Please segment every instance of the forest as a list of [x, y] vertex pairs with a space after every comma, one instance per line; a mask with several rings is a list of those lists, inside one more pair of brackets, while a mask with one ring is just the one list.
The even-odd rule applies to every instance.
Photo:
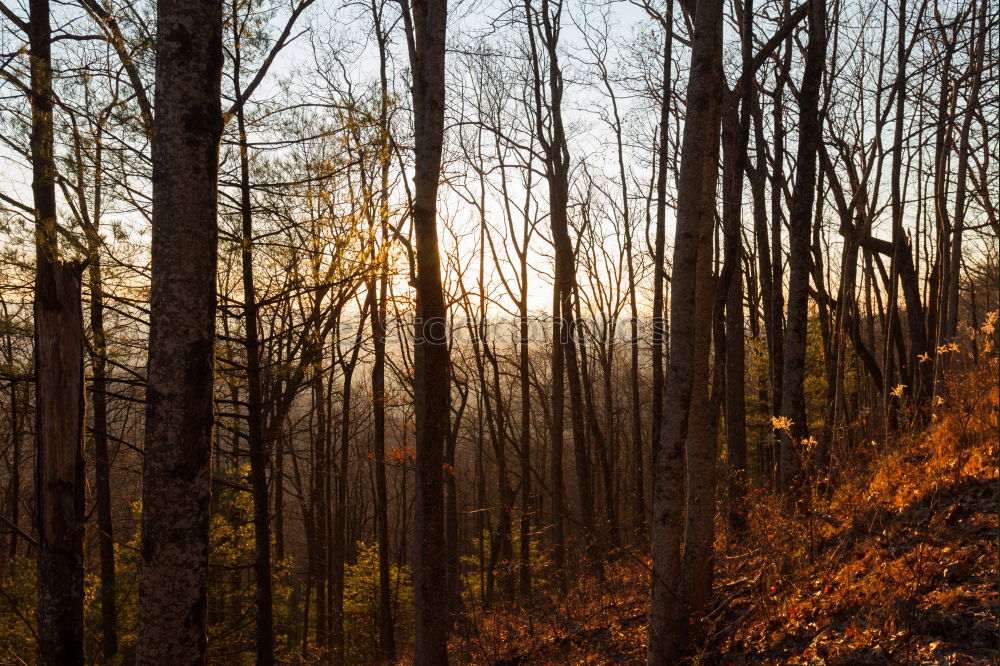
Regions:
[[998, 659], [998, 312], [1000, 308], [1000, 5], [989, 0], [0, 0], [0, 664], [102, 664], [495, 664], [990, 664]]

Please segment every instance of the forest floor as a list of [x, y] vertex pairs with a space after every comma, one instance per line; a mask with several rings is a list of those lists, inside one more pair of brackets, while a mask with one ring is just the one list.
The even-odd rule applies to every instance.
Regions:
[[[747, 535], [738, 543], [727, 543], [722, 527], [716, 549], [713, 597], [706, 615], [692, 623], [704, 638], [702, 650], [688, 661], [699, 664], [997, 664], [998, 654], [998, 398], [995, 374], [980, 374], [953, 385], [945, 404], [929, 427], [898, 439], [888, 451], [873, 442], [867, 452], [854, 451], [852, 468], [833, 484], [836, 489], [805, 516], [789, 517], [771, 497], [761, 494], [752, 504]], [[497, 609], [479, 617], [463, 638], [456, 638], [451, 646], [456, 663], [515, 664], [645, 664], [649, 558], [627, 553], [606, 566], [603, 580], [578, 578], [566, 593], [548, 595], [528, 609]]]

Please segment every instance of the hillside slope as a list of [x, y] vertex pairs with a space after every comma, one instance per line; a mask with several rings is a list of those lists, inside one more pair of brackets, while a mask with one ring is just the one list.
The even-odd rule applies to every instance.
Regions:
[[[995, 374], [966, 375], [949, 393], [949, 401], [927, 429], [897, 440], [889, 451], [872, 442], [870, 451], [858, 451], [829, 499], [816, 503], [806, 517], [789, 518], [771, 498], [761, 496], [751, 513], [749, 535], [739, 544], [727, 544], [721, 535], [716, 548], [716, 578], [710, 611], [696, 622], [706, 646], [691, 662], [709, 664], [997, 664], [998, 649], [997, 388]], [[644, 664], [648, 559], [628, 553], [608, 566], [604, 581], [581, 580], [567, 594], [546, 598], [527, 611], [494, 611], [480, 618], [453, 646], [455, 657], [466, 663], [519, 664]]]

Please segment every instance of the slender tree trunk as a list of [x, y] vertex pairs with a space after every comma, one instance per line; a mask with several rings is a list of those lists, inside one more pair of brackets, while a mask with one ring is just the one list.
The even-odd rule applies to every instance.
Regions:
[[601, 428], [597, 418], [597, 407], [593, 398], [593, 382], [589, 369], [585, 329], [580, 310], [579, 290], [574, 286], [575, 330], [580, 359], [580, 367], [584, 402], [582, 406], [587, 416], [587, 422], [597, 456], [604, 499], [604, 516], [606, 523], [600, 526], [600, 535], [595, 534], [595, 538], [602, 537], [602, 541], [593, 546], [593, 552], [603, 560], [608, 546], [617, 544], [617, 534], [618, 522], [614, 496], [614, 477], [611, 459], [605, 434]]
[[305, 506], [303, 513], [303, 524], [306, 542], [306, 563], [305, 590], [302, 607], [301, 644], [301, 661], [307, 661], [310, 657], [309, 625], [310, 621], [310, 601], [312, 589], [316, 578], [314, 572], [316, 564], [315, 530], [312, 506]]
[[[772, 281], [771, 290], [775, 315], [775, 338], [777, 343], [770, 351], [771, 374], [774, 391], [771, 408], [774, 416], [780, 415], [782, 406], [784, 382], [785, 337], [783, 315], [785, 306], [784, 275], [784, 242], [782, 235], [784, 216], [782, 206], [786, 184], [785, 171], [785, 131], [783, 98], [786, 78], [780, 75], [776, 84], [772, 114], [773, 124], [773, 164], [770, 193], [771, 203], [771, 251]], [[786, 72], [790, 71], [793, 46], [793, 40], [791, 34], [785, 41], [781, 69]], [[775, 464], [772, 471], [774, 487], [779, 487], [780, 445], [776, 444], [770, 451]], [[789, 1], [783, 0], [782, 16], [787, 16], [789, 12]], [[765, 163], [757, 167], [766, 171]]]
[[[898, 286], [900, 271], [901, 253], [904, 244], [903, 235], [903, 206], [901, 177], [903, 154], [903, 129], [906, 92], [905, 88], [906, 58], [905, 40], [906, 28], [906, 0], [899, 0], [898, 14], [897, 59], [897, 69], [894, 87], [896, 98], [892, 154], [890, 203], [892, 218], [892, 243], [893, 249], [890, 267], [890, 281], [888, 297], [888, 315], [887, 330], [889, 336], [895, 336], [899, 328], [898, 301]], [[892, 373], [889, 345], [887, 340], [883, 361], [884, 374], [883, 382], [891, 382]], [[886, 383], [881, 388], [883, 403], [884, 420], [888, 423], [889, 403], [892, 398]], [[843, 284], [839, 309], [844, 311], [848, 288], [853, 301], [854, 275], [849, 284]], [[911, 338], [911, 352], [916, 340]], [[900, 360], [901, 367], [905, 362], [905, 358]], [[917, 387], [913, 387], [916, 396]], [[855, 250], [855, 264], [857, 259]]]
[[553, 289], [552, 320], [551, 380], [552, 422], [551, 431], [552, 443], [550, 467], [552, 500], [553, 544], [553, 561], [552, 574], [561, 588], [565, 586], [566, 562], [564, 488], [563, 460], [564, 456], [564, 388], [565, 384], [564, 359], [560, 339], [563, 334], [563, 323], [560, 315], [561, 295], [560, 291], [554, 284]]
[[[493, 575], [499, 578], [501, 599], [507, 601], [513, 598], [515, 585], [513, 570], [512, 532], [513, 528], [512, 512], [515, 496], [509, 482], [506, 451], [507, 429], [499, 377], [499, 366], [487, 337], [486, 280], [485, 273], [486, 217], [482, 214], [479, 227], [479, 257], [478, 288], [480, 299], [475, 333], [471, 331], [483, 404], [485, 408], [496, 468], [498, 498], [500, 505], [494, 546], [497, 557], [492, 568]], [[480, 211], [485, 214], [485, 181], [480, 171]], [[490, 364], [492, 372], [492, 382], [487, 380], [485, 362]], [[472, 312], [471, 303], [468, 309]]]
[[284, 469], [285, 459], [285, 452], [287, 436], [283, 429], [278, 429], [278, 436], [275, 440], [275, 449], [273, 479], [272, 483], [274, 490], [274, 523], [273, 528], [275, 543], [274, 554], [278, 563], [285, 559], [284, 501], [285, 497], [284, 481], [285, 475]]
[[[531, 557], [530, 553], [531, 535], [530, 531], [534, 500], [532, 493], [530, 457], [530, 418], [530, 388], [527, 384], [525, 373], [521, 372], [521, 394], [522, 398], [521, 417], [522, 421], [520, 461], [521, 486], [521, 513], [519, 537], [518, 594], [521, 599], [527, 599], [531, 593]], [[526, 366], [526, 359], [522, 358], [520, 362]], [[522, 328], [522, 337], [528, 336]], [[524, 346], [523, 344], [521, 354], [525, 355]], [[526, 321], [526, 316], [522, 314], [522, 321]]]
[[321, 375], [317, 373], [313, 380], [313, 409], [316, 415], [316, 426], [312, 436], [313, 457], [312, 466], [312, 484], [310, 496], [310, 511], [311, 523], [308, 528], [313, 533], [313, 551], [310, 560], [310, 575], [315, 593], [315, 644], [323, 653], [329, 646], [329, 607], [327, 594], [328, 584], [327, 567], [330, 540], [326, 515], [329, 502], [329, 431], [328, 394]]
[[[332, 610], [332, 634], [331, 638], [334, 664], [346, 664], [345, 641], [345, 617], [344, 612], [345, 590], [345, 562], [347, 554], [347, 501], [349, 450], [352, 423], [351, 412], [354, 373], [359, 357], [365, 324], [368, 318], [368, 313], [363, 307], [349, 359], [342, 359], [343, 373], [341, 428], [339, 458], [336, 468], [336, 499], [333, 525], [331, 566]], [[370, 307], [373, 299], [369, 298], [365, 308]]]
[[575, 330], [579, 323], [575, 319], [572, 302], [575, 285], [575, 262], [571, 243], [568, 232], [568, 165], [564, 172], [561, 166], [557, 171], [562, 176], [557, 176], [555, 188], [558, 193], [556, 206], [550, 212], [550, 217], [553, 221], [553, 235], [556, 240], [557, 268], [560, 290], [560, 316], [563, 321], [562, 340], [561, 344], [566, 368], [567, 383], [569, 387], [574, 456], [580, 507], [580, 521], [586, 550], [590, 565], [599, 569], [603, 559], [597, 539], [593, 489], [593, 473], [587, 442], [584, 413], [582, 380], [575, 342]]
[[448, 592], [446, 585], [446, 553], [444, 534], [443, 456], [449, 416], [449, 350], [446, 339], [446, 316], [436, 224], [436, 205], [444, 130], [446, 0], [412, 0], [412, 14], [404, 7], [413, 80], [412, 87], [414, 128], [414, 192], [411, 216], [416, 239], [416, 316], [414, 338], [414, 392], [417, 476], [413, 570], [415, 589], [416, 630], [414, 660], [415, 666], [437, 666], [447, 664]]
[[[705, 116], [699, 148], [689, 147], [686, 135], [684, 150], [693, 150], [700, 177], [698, 181], [686, 183], [699, 197], [692, 208], [699, 227], [693, 319], [691, 326], [694, 336], [692, 347], [692, 386], [685, 451], [685, 504], [684, 541], [679, 592], [680, 611], [677, 618], [678, 644], [683, 651], [690, 648], [694, 639], [700, 636], [700, 622], [712, 587], [717, 448], [718, 400], [712, 401], [709, 387], [711, 342], [716, 337], [716, 350], [725, 350], [724, 341], [717, 338], [724, 332], [722, 324], [713, 327], [713, 313], [720, 310], [725, 298], [716, 299], [717, 282], [713, 277], [713, 233], [716, 217], [716, 195], [723, 87], [721, 5], [720, 0], [717, 6], [709, 5], [705, 10], [716, 17], [711, 19], [698, 12], [704, 35], [695, 37], [709, 42], [708, 50], [692, 56], [692, 75], [704, 78], [689, 95], [695, 97], [695, 105], [687, 108], [688, 117], [695, 113]], [[723, 376], [723, 368], [717, 365], [712, 382], [717, 388]], [[678, 225], [681, 204], [678, 199]], [[717, 356], [716, 363], [725, 362]], [[674, 299], [678, 296], [675, 283]]]
[[633, 505], [631, 511], [631, 539], [637, 543], [644, 543], [648, 534], [646, 518], [647, 510], [645, 488], [646, 468], [640, 390], [639, 338], [637, 292], [637, 278], [634, 265], [632, 229], [627, 226], [626, 253], [630, 316], [630, 369], [629, 382], [631, 417], [631, 433], [632, 455], [630, 485]]
[[530, 549], [531, 539], [531, 523], [535, 503], [532, 489], [531, 444], [530, 368], [529, 345], [528, 292], [529, 273], [527, 260], [530, 235], [529, 207], [526, 200], [524, 211], [524, 223], [522, 232], [520, 264], [519, 337], [520, 436], [520, 450], [519, 455], [521, 482], [521, 507], [518, 591], [521, 599], [527, 599], [531, 593]]
[[381, 99], [379, 117], [380, 140], [383, 146], [380, 174], [379, 223], [380, 240], [377, 278], [373, 278], [370, 290], [375, 300], [371, 310], [371, 322], [374, 356], [371, 374], [373, 413], [373, 452], [375, 467], [375, 502], [377, 539], [379, 558], [379, 598], [377, 615], [379, 659], [381, 663], [391, 663], [395, 658], [396, 649], [392, 608], [390, 565], [391, 556], [389, 535], [388, 498], [385, 459], [385, 368], [388, 277], [389, 211], [388, 206], [390, 157], [389, 151], [387, 55], [386, 37], [381, 24], [381, 12], [373, 8], [376, 38], [378, 43]]
[[652, 360], [651, 453], [651, 467], [655, 479], [660, 449], [664, 404], [664, 349], [666, 341], [666, 329], [664, 317], [665, 289], [665, 235], [666, 223], [668, 154], [670, 125], [670, 110], [672, 91], [673, 0], [667, 0], [666, 21], [664, 28], [662, 95], [660, 110], [656, 193], [656, 212], [653, 265]]
[[779, 488], [784, 493], [790, 493], [797, 482], [798, 473], [794, 448], [807, 434], [804, 387], [808, 315], [808, 287], [810, 267], [809, 252], [816, 184], [816, 158], [822, 130], [819, 114], [819, 102], [822, 74], [825, 64], [826, 43], [825, 32], [825, 0], [809, 0], [809, 41], [802, 83], [799, 94], [799, 138], [790, 222], [790, 267], [787, 326], [785, 333], [782, 399], [781, 415], [791, 419], [793, 424], [790, 429], [782, 430], [779, 453]]
[[[615, 92], [603, 63], [600, 64], [601, 76], [612, 106], [612, 128], [615, 134], [619, 178], [620, 182], [622, 226], [625, 234], [624, 244], [630, 319], [630, 370], [629, 379], [631, 430], [631, 474], [629, 480], [632, 504], [627, 523], [633, 539], [644, 540], [646, 532], [645, 467], [639, 382], [639, 350], [637, 282], [634, 260], [633, 235], [634, 231], [630, 212], [627, 169], [625, 165], [623, 129]], [[604, 374], [608, 431], [614, 436], [614, 425], [610, 416], [613, 406], [610, 384], [612, 379], [610, 368], [605, 363]]]
[[[723, 283], [718, 287], [726, 289], [725, 304], [725, 413], [727, 448], [728, 522], [731, 534], [738, 535], [745, 529], [745, 500], [747, 481], [745, 378], [745, 340], [743, 303], [742, 236], [742, 204], [744, 169], [749, 135], [749, 98], [752, 83], [743, 87], [741, 102], [738, 107], [735, 100], [729, 100], [722, 128], [723, 154], [723, 190], [722, 217], [724, 241]], [[749, 74], [753, 2], [748, 0], [744, 6], [743, 67], [744, 76]]]
[[[959, 315], [959, 301], [960, 271], [962, 263], [962, 237], [965, 230], [967, 187], [971, 148], [970, 141], [972, 122], [975, 114], [971, 108], [966, 108], [959, 135], [958, 168], [951, 245], [951, 256], [949, 264], [951, 274], [948, 280], [948, 290], [944, 315], [944, 339], [952, 342], [956, 335]], [[986, 30], [987, 1], [980, 0], [977, 19], [979, 24], [977, 36], [969, 68], [972, 80], [969, 91], [970, 106], [978, 100], [984, 66]]]
[[943, 58], [936, 120], [933, 195], [935, 220], [937, 233], [936, 238], [934, 263], [927, 283], [929, 292], [927, 314], [927, 332], [934, 350], [932, 395], [936, 397], [940, 393], [943, 357], [947, 355], [935, 352], [943, 341], [946, 298], [948, 291], [950, 249], [953, 227], [948, 211], [950, 158], [953, 146], [951, 117], [955, 102], [955, 93], [951, 76], [952, 62], [955, 51], [954, 42], [945, 35], [945, 26], [941, 25]]
[[[689, 592], [703, 589], [701, 577], [708, 569], [700, 567], [685, 574], [694, 578], [681, 590], [681, 540], [684, 521], [684, 485], [681, 473], [687, 442], [688, 485], [711, 481], [714, 471], [714, 443], [709, 436], [707, 380], [712, 308], [711, 234], [714, 223], [721, 94], [721, 0], [702, 0], [698, 3], [694, 28], [678, 196], [677, 224], [673, 260], [670, 336], [670, 363], [666, 391], [674, 401], [664, 420], [656, 469], [653, 524], [653, 563], [647, 661], [651, 666], [673, 664], [677, 662], [677, 624], [681, 615], [679, 605], [689, 610], [699, 599]], [[706, 496], [706, 488], [700, 485], [688, 493], [687, 527], [695, 530], [685, 535], [685, 564], [703, 551], [706, 533], [710, 532], [715, 496]], [[707, 519], [708, 525], [696, 524]]]
[[[580, 381], [573, 340], [572, 286], [575, 278], [572, 242], [569, 237], [567, 216], [569, 159], [561, 113], [563, 82], [556, 51], [561, 5], [557, 5], [554, 16], [550, 11], [549, 0], [543, 0], [538, 10], [533, 9], [530, 0], [525, 0], [524, 6], [533, 78], [535, 138], [542, 148], [554, 251], [552, 368], [552, 479], [553, 509], [555, 525], [554, 572], [561, 586], [565, 585], [564, 481], [563, 472], [565, 388], [567, 380], [570, 388], [571, 417], [581, 509], [581, 522], [586, 539], [590, 542], [593, 516], [589, 460], [587, 456], [580, 405]], [[540, 50], [548, 57], [548, 98], [546, 98]]]
[[93, 341], [93, 352], [91, 356], [93, 395], [91, 399], [93, 411], [93, 438], [95, 449], [95, 497], [97, 513], [101, 590], [102, 626], [102, 655], [106, 663], [112, 662], [118, 650], [118, 642], [116, 622], [116, 584], [111, 497], [111, 462], [108, 444], [106, 337], [104, 322], [104, 300], [99, 245], [92, 238], [88, 243], [90, 255], [89, 276], [91, 297], [90, 318]]
[[203, 664], [206, 660], [206, 627], [209, 513], [211, 496], [210, 457], [214, 423], [213, 396], [217, 243], [217, 190], [218, 150], [222, 127], [220, 93], [222, 61], [222, 2], [180, 0], [157, 4], [156, 112], [152, 141], [153, 175], [152, 282], [143, 492], [142, 535], [137, 664]]
[[[512, 524], [510, 510], [513, 499], [513, 493], [508, 480], [502, 407], [494, 404], [494, 396], [499, 395], [499, 386], [495, 387], [492, 397], [483, 357], [489, 353], [486, 337], [486, 320], [485, 299], [481, 298], [478, 313], [472, 315], [472, 307], [467, 298], [467, 310], [470, 314], [467, 326], [470, 334], [479, 386], [480, 407], [485, 412], [487, 429], [493, 451], [499, 504], [497, 527], [495, 532], [491, 531], [491, 561], [488, 590], [484, 597], [484, 606], [489, 607], [494, 602], [493, 582], [498, 576], [501, 581], [501, 594], [505, 600], [512, 596], [512, 579], [507, 575], [511, 550], [511, 536]], [[484, 294], [484, 266], [481, 253], [478, 287], [480, 294]], [[480, 230], [482, 248], [485, 221], [481, 221]]]
[[[372, 386], [374, 421], [373, 454], [375, 458], [377, 533], [379, 557], [379, 604], [377, 617], [379, 637], [379, 652], [381, 663], [389, 663], [395, 659], [395, 640], [391, 597], [389, 525], [388, 520], [388, 498], [385, 459], [385, 359], [387, 275], [383, 265], [379, 273], [377, 302], [372, 310], [372, 320], [374, 355], [372, 370]], [[386, 228], [383, 224], [383, 242], [387, 241]]]
[[[264, 415], [258, 313], [253, 261], [253, 220], [249, 166], [249, 147], [247, 139], [244, 105], [239, 104], [236, 111], [240, 159], [241, 261], [247, 373], [247, 431], [250, 456], [250, 478], [253, 503], [254, 542], [255, 546], [254, 570], [256, 590], [256, 666], [271, 666], [274, 662], [274, 634], [272, 572], [270, 546], [271, 532], [269, 498], [266, 471], [269, 459], [264, 433]], [[234, 85], [237, 95], [241, 94], [240, 75], [240, 36], [236, 35]]]
[[31, 64], [31, 125], [30, 146], [35, 225], [36, 273], [34, 296], [34, 343], [36, 394], [36, 442], [37, 624], [38, 663], [44, 666], [71, 666], [84, 663], [84, 598], [83, 567], [84, 514], [84, 462], [83, 457], [84, 409], [83, 332], [81, 293], [82, 264], [59, 260], [55, 187], [57, 174], [54, 151], [54, 135], [50, 21], [48, 0], [31, 0], [29, 7], [29, 49]]
[[447, 572], [448, 580], [453, 582], [449, 587], [449, 611], [455, 617], [461, 619], [463, 611], [461, 568], [461, 545], [458, 488], [455, 470], [455, 454], [463, 416], [468, 402], [468, 388], [455, 382], [460, 398], [458, 407], [454, 412], [453, 420], [447, 437], [445, 455], [446, 475], [445, 484], [447, 493], [446, 500], [446, 520]]
[[[775, 292], [781, 285], [776, 285], [771, 253], [765, 194], [767, 157], [763, 128], [763, 116], [751, 85], [751, 111], [753, 118], [756, 152], [756, 165], [751, 169], [748, 162], [746, 166], [750, 181], [760, 289], [764, 315], [764, 328], [767, 352], [766, 374], [767, 378], [767, 415], [774, 416], [780, 407], [780, 364], [776, 363], [781, 345], [781, 312]], [[761, 463], [761, 473], [766, 483], [770, 483], [772, 479], [772, 450], [769, 438], [764, 438], [758, 445]]]
[[103, 211], [102, 204], [103, 126], [99, 121], [94, 151], [94, 197], [90, 224], [85, 225], [89, 261], [88, 276], [91, 295], [90, 318], [92, 337], [91, 357], [93, 396], [91, 400], [93, 411], [93, 438], [95, 449], [95, 501], [97, 513], [101, 591], [102, 627], [102, 654], [106, 663], [111, 663], [118, 651], [116, 585], [111, 496], [111, 462], [108, 445], [107, 390], [107, 337], [104, 322], [104, 298], [101, 256], [100, 222]]
[[19, 523], [21, 495], [21, 445], [22, 441], [20, 412], [18, 401], [17, 381], [12, 379], [10, 387], [10, 408], [12, 451], [10, 470], [8, 514], [12, 527], [8, 546], [9, 562], [11, 567], [18, 553]]
[[[570, 158], [562, 114], [564, 83], [558, 57], [558, 39], [560, 35], [562, 4], [552, 6], [548, 0], [542, 0], [540, 8], [536, 12], [526, 0], [525, 7], [534, 78], [535, 116], [536, 138], [542, 148], [549, 199], [550, 223], [554, 253], [554, 311], [553, 376], [557, 376], [555, 354], [561, 355], [559, 374], [564, 366], [569, 390], [575, 466], [580, 506], [580, 522], [591, 566], [599, 567], [601, 558], [596, 548], [592, 471], [591, 463], [587, 449], [580, 370], [575, 343], [573, 297], [575, 286], [575, 258], [568, 222]], [[547, 105], [543, 99], [543, 81], [538, 47], [539, 43], [547, 61]], [[553, 392], [553, 406], [564, 399], [561, 380]], [[561, 419], [553, 426], [561, 429]]]
[[502, 599], [506, 601], [514, 598], [515, 586], [512, 540], [513, 527], [512, 510], [515, 499], [514, 491], [509, 482], [506, 451], [507, 429], [500, 382], [500, 369], [495, 355], [491, 350], [485, 334], [485, 310], [480, 321], [480, 328], [484, 355], [491, 365], [493, 390], [495, 406], [496, 431], [495, 451], [497, 459], [498, 493], [500, 501], [500, 513], [498, 523], [498, 542], [500, 585]]

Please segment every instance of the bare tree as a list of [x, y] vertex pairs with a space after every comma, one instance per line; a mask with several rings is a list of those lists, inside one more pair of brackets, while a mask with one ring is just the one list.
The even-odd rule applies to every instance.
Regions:
[[417, 476], [413, 565], [415, 584], [416, 640], [414, 660], [418, 666], [447, 664], [448, 586], [458, 582], [445, 580], [445, 565], [443, 471], [445, 439], [448, 433], [449, 405], [449, 350], [445, 337], [446, 310], [441, 279], [441, 267], [437, 233], [437, 195], [444, 133], [446, 0], [401, 0], [411, 70], [414, 128], [414, 187], [411, 216], [416, 238], [416, 308], [414, 338], [414, 399], [416, 434]]
[[[674, 403], [665, 414], [655, 475], [653, 526], [653, 563], [647, 661], [651, 665], [676, 663], [679, 625], [688, 623], [685, 611], [704, 602], [707, 581], [701, 578], [711, 569], [693, 561], [695, 557], [707, 558], [705, 532], [711, 532], [714, 512], [714, 495], [708, 496], [706, 484], [714, 477], [715, 447], [711, 432], [707, 391], [712, 301], [712, 231], [714, 223], [721, 103], [721, 50], [722, 2], [701, 0], [696, 9], [687, 95], [687, 116], [682, 145], [672, 277], [672, 293], [670, 317], [670, 356], [666, 393]], [[684, 564], [697, 566], [685, 575], [693, 580], [681, 589], [681, 537], [685, 539]], [[688, 461], [686, 485], [681, 483], [684, 458]], [[687, 516], [685, 524], [683, 487], [687, 486]]]
[[784, 358], [781, 415], [792, 420], [792, 425], [782, 430], [780, 446], [779, 485], [783, 493], [791, 492], [798, 473], [794, 448], [807, 435], [808, 425], [806, 420], [804, 382], [808, 312], [808, 286], [810, 271], [809, 251], [816, 191], [816, 173], [817, 151], [822, 132], [819, 111], [819, 102], [826, 50], [825, 0], [809, 0], [809, 41], [802, 83], [799, 93], [799, 136], [796, 165], [796, 174], [790, 214], [790, 268], [787, 323], [784, 342]]
[[30, 86], [31, 116], [30, 150], [35, 224], [36, 271], [34, 305], [34, 327], [36, 398], [36, 493], [38, 585], [38, 662], [46, 666], [84, 664], [84, 585], [83, 576], [84, 486], [83, 440], [84, 424], [83, 337], [81, 293], [82, 264], [59, 259], [56, 190], [57, 169], [55, 164], [51, 46], [52, 40], [48, 0], [31, 0], [27, 27], [31, 63]]

